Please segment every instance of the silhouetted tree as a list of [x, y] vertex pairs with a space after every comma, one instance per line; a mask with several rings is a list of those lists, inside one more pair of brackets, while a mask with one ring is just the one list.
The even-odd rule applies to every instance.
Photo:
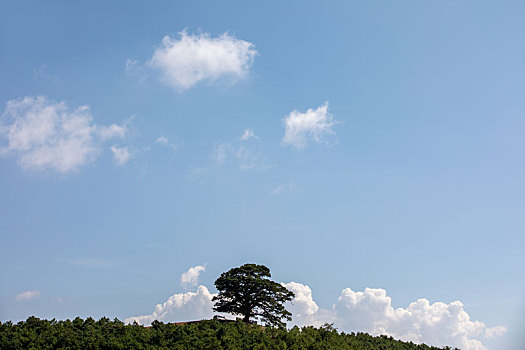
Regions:
[[228, 313], [236, 315], [243, 315], [243, 322], [249, 322], [252, 317], [260, 317], [261, 321], [268, 325], [284, 327], [285, 323], [281, 320], [291, 320], [291, 313], [286, 310], [283, 304], [288, 301], [292, 300], [294, 293], [290, 291], [280, 284], [268, 279], [271, 277], [270, 271], [265, 265], [246, 264], [225, 272], [214, 282], [219, 294], [212, 299], [215, 303], [213, 311]]

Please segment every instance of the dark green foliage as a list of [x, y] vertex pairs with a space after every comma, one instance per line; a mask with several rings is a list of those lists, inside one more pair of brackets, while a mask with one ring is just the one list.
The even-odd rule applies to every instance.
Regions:
[[245, 322], [249, 322], [251, 317], [260, 317], [261, 321], [268, 325], [282, 327], [286, 326], [282, 320], [291, 320], [291, 313], [286, 310], [283, 304], [293, 299], [294, 293], [290, 291], [280, 284], [268, 279], [271, 276], [270, 271], [265, 265], [245, 264], [241, 266], [222, 273], [220, 277], [214, 282], [219, 294], [212, 299], [216, 302], [213, 311], [228, 313], [235, 315], [242, 315]]
[[339, 333], [328, 324], [318, 329], [311, 327], [286, 329], [280, 328], [267, 328], [239, 321], [233, 322], [211, 320], [179, 324], [166, 324], [156, 321], [149, 327], [135, 325], [125, 325], [117, 319], [112, 321], [105, 317], [97, 321], [90, 318], [84, 320], [77, 318], [72, 321], [41, 320], [35, 317], [31, 317], [14, 325], [10, 322], [0, 323], [0, 350], [29, 349], [80, 349], [84, 350], [105, 349], [178, 349], [183, 350], [202, 349], [219, 350], [224, 349], [282, 350], [293, 349], [330, 350], [334, 349], [355, 350], [437, 350], [439, 348], [398, 341], [386, 336], [374, 337], [364, 333], [351, 334]]

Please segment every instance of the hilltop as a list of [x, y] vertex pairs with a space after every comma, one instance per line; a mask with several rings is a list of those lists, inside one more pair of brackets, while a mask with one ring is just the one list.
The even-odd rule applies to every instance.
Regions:
[[441, 350], [450, 348], [440, 348], [396, 340], [391, 337], [383, 336], [375, 337], [365, 333], [340, 333], [329, 324], [319, 328], [309, 327], [286, 329], [263, 327], [238, 321], [229, 322], [216, 319], [182, 323], [163, 323], [155, 320], [149, 328], [137, 324], [127, 325], [117, 319], [103, 318], [97, 321], [91, 318], [60, 321], [52, 320], [42, 320], [35, 317], [30, 317], [26, 320], [14, 324], [10, 322], [0, 323], [0, 348], [5, 350], [18, 349], [185, 349], [239, 349], [275, 350], [296, 349], [310, 349], [387, 350]]

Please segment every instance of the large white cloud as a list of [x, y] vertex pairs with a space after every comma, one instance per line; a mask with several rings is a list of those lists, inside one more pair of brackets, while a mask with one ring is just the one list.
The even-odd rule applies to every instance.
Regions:
[[293, 110], [289, 115], [285, 117], [283, 121], [285, 129], [285, 134], [281, 142], [286, 145], [290, 145], [298, 149], [302, 149], [306, 147], [309, 139], [313, 140], [317, 143], [323, 143], [327, 141], [327, 137], [334, 134], [333, 128], [337, 123], [332, 114], [328, 110], [328, 103], [326, 103], [315, 109], [310, 108], [306, 112], [302, 113], [297, 110]]
[[326, 322], [333, 323], [339, 330], [347, 332], [365, 332], [375, 335], [388, 335], [398, 339], [437, 346], [446, 346], [459, 347], [465, 350], [482, 350], [486, 349], [482, 342], [483, 338], [500, 336], [506, 332], [506, 327], [498, 326], [490, 328], [480, 321], [472, 321], [460, 301], [456, 301], [448, 303], [438, 302], [431, 304], [427, 299], [420, 299], [410, 304], [405, 308], [393, 308], [391, 299], [384, 289], [365, 288], [364, 292], [356, 292], [349, 288], [343, 290], [331, 310], [318, 308], [311, 296], [310, 288], [301, 284], [292, 282], [285, 285], [291, 290], [295, 292], [296, 296], [292, 301], [290, 309], [294, 314], [293, 324], [301, 325], [310, 324], [317, 326]]
[[246, 76], [257, 52], [252, 43], [238, 39], [226, 33], [218, 37], [212, 37], [206, 33], [193, 35], [183, 31], [178, 39], [165, 36], [160, 47], [154, 53], [148, 64], [160, 71], [162, 81], [179, 91], [187, 90], [200, 82], [216, 82], [222, 79], [239, 79]]
[[152, 314], [130, 317], [125, 319], [125, 323], [131, 323], [136, 322], [140, 324], [148, 325], [155, 320], [167, 322], [186, 321], [206, 319], [213, 317], [213, 313], [212, 309], [213, 305], [212, 300], [213, 296], [206, 287], [201, 285], [197, 288], [196, 292], [190, 292], [174, 294], [165, 302], [156, 306]]
[[75, 171], [84, 165], [94, 160], [99, 153], [103, 142], [115, 138], [123, 138], [126, 133], [126, 125], [113, 124], [108, 126], [93, 125], [93, 120], [88, 106], [81, 106], [75, 109], [70, 109], [65, 102], [53, 102], [42, 96], [36, 97], [26, 97], [8, 101], [0, 125], [0, 135], [7, 139], [7, 145], [0, 148], [0, 154], [17, 154], [19, 164], [22, 168], [38, 170], [49, 168], [64, 173]]

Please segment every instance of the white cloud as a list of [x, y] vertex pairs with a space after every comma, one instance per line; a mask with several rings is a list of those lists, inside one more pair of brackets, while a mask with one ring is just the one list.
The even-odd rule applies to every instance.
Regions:
[[332, 114], [328, 112], [328, 102], [315, 109], [310, 108], [304, 114], [295, 109], [286, 117], [283, 120], [285, 128], [285, 134], [281, 142], [286, 145], [290, 145], [298, 149], [302, 149], [306, 147], [309, 139], [313, 139], [317, 143], [325, 143], [328, 136], [335, 134], [333, 127], [338, 123], [334, 118]]
[[111, 150], [113, 154], [114, 163], [119, 166], [123, 165], [130, 159], [131, 155], [127, 147], [121, 147], [113, 146], [112, 145]]
[[[195, 35], [182, 31], [179, 39], [164, 36], [162, 44], [154, 53], [149, 64], [161, 72], [161, 78], [163, 82], [179, 91], [187, 90], [200, 82], [215, 82], [225, 79], [239, 79], [246, 76], [257, 52], [252, 43], [238, 39], [226, 33], [218, 37], [212, 37], [206, 33]], [[127, 65], [136, 66], [136, 62], [128, 61]]]
[[186, 272], [181, 275], [181, 285], [185, 288], [192, 286], [196, 286], [198, 282], [199, 275], [200, 273], [205, 271], [205, 266], [203, 266], [197, 265], [199, 266], [190, 267]]
[[214, 295], [210, 293], [206, 287], [202, 285], [198, 287], [196, 292], [190, 292], [174, 294], [165, 302], [156, 306], [152, 314], [130, 317], [125, 319], [125, 323], [131, 323], [136, 322], [144, 325], [148, 325], [155, 320], [166, 322], [187, 321], [213, 318], [213, 313], [212, 309], [213, 305], [212, 299]]
[[485, 338], [489, 338], [489, 339], [504, 335], [507, 331], [507, 327], [503, 326], [494, 326], [496, 327], [486, 328], [485, 331]]
[[456, 301], [448, 303], [438, 302], [431, 304], [427, 299], [419, 299], [405, 308], [393, 308], [391, 299], [384, 289], [365, 288], [364, 292], [355, 292], [349, 288], [344, 289], [331, 310], [318, 308], [312, 297], [310, 287], [292, 282], [285, 285], [297, 295], [292, 301], [293, 305], [289, 308], [294, 313], [293, 324], [301, 325], [310, 324], [317, 326], [326, 323], [333, 323], [339, 330], [347, 332], [365, 332], [375, 335], [388, 335], [398, 339], [437, 346], [446, 346], [459, 347], [465, 350], [482, 350], [486, 349], [480, 339], [500, 336], [506, 332], [506, 327], [499, 326], [488, 328], [484, 323], [477, 321], [472, 321], [460, 301]]
[[155, 141], [155, 143], [163, 146], [171, 148], [175, 152], [178, 148], [175, 144], [171, 143], [168, 138], [164, 136], [159, 136]]
[[245, 129], [245, 130], [242, 135], [240, 139], [242, 141], [246, 141], [250, 139], [251, 138], [259, 139], [259, 137], [254, 134], [253, 130], [249, 129]]
[[155, 141], [155, 143], [157, 143], [163, 145], [167, 145], [169, 144], [169, 140], [165, 137], [163, 136], [158, 137]]
[[40, 296], [40, 291], [36, 290], [31, 290], [33, 291], [26, 291], [15, 296], [16, 301], [21, 301], [28, 300], [36, 298]]
[[235, 162], [240, 170], [266, 170], [270, 167], [265, 158], [257, 148], [257, 145], [247, 142], [250, 138], [259, 139], [253, 132], [252, 130], [246, 129], [240, 139], [239, 139], [234, 142], [224, 142], [216, 144], [213, 147], [211, 157], [215, 166], [224, 166], [230, 159]]
[[239, 169], [244, 170], [258, 169], [265, 170], [269, 168], [269, 167], [264, 158], [261, 154], [251, 148], [244, 145], [240, 145], [236, 150], [234, 155], [237, 160]]
[[132, 59], [127, 59], [126, 62], [125, 66], [125, 70], [128, 72], [134, 72], [137, 68], [139, 65], [139, 64], [138, 60]]
[[326, 323], [332, 322], [332, 318], [330, 313], [328, 310], [320, 309], [319, 307], [313, 299], [312, 292], [309, 286], [294, 282], [290, 282], [281, 284], [293, 292], [295, 296], [291, 302], [287, 303], [286, 309], [292, 313], [292, 320], [289, 324], [299, 326], [299, 327], [312, 325], [313, 326], [318, 327]]
[[282, 184], [278, 185], [272, 189], [271, 194], [274, 196], [279, 196], [286, 192], [291, 191], [296, 188], [296, 186], [294, 182], [290, 180], [287, 184]]
[[93, 119], [88, 106], [81, 106], [72, 110], [63, 102], [55, 103], [42, 96], [36, 97], [25, 97], [7, 102], [0, 127], [0, 135], [7, 139], [7, 146], [0, 148], [0, 154], [15, 154], [21, 167], [27, 169], [40, 170], [49, 168], [61, 173], [76, 171], [81, 167], [94, 160], [100, 152], [103, 142], [113, 138], [123, 138], [126, 133], [126, 126], [113, 124], [109, 126], [100, 126], [92, 123]]
[[128, 126], [129, 120], [122, 124], [123, 125], [112, 124], [108, 126], [99, 126], [98, 129], [98, 134], [103, 141], [106, 141], [115, 138], [124, 138], [126, 135], [128, 130]]
[[40, 78], [48, 80], [54, 83], [58, 82], [58, 78], [50, 74], [49, 73], [47, 69], [47, 64], [43, 64], [33, 70], [33, 76], [36, 78]]
[[221, 143], [214, 145], [212, 151], [212, 159], [215, 164], [220, 166], [225, 164], [228, 157], [228, 155], [232, 150], [232, 146], [228, 143]]

